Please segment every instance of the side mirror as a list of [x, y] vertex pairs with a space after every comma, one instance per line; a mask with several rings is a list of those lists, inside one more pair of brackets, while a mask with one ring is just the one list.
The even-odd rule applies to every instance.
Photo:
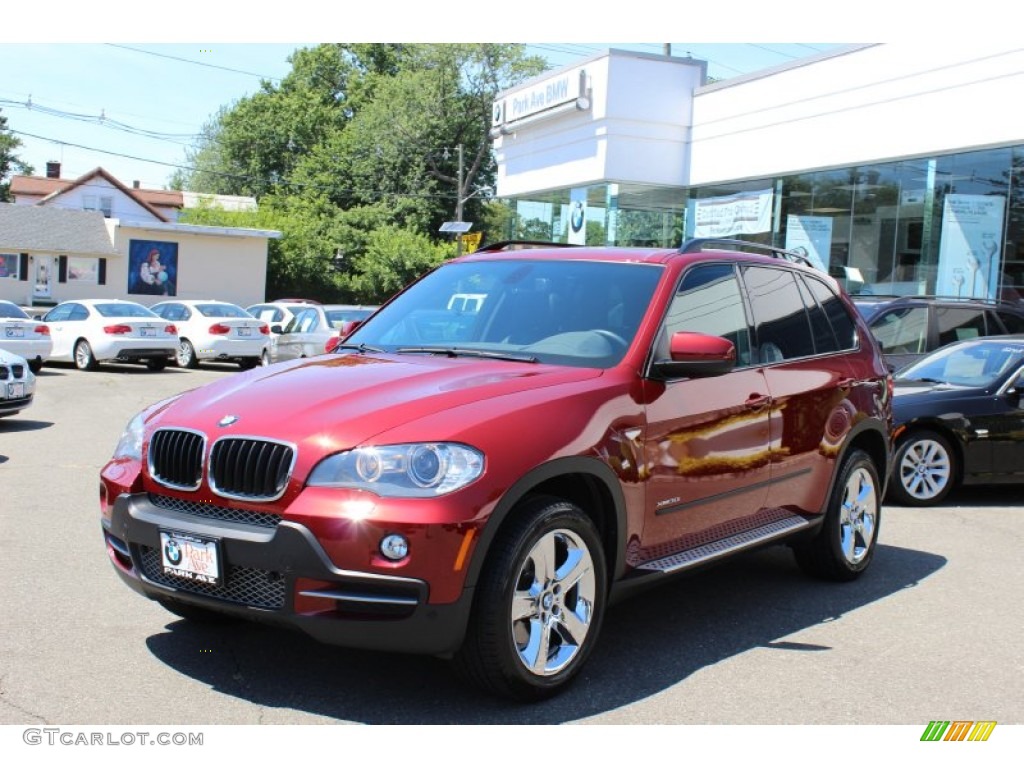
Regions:
[[283, 333], [282, 325], [278, 324], [270, 325], [270, 331], [275, 334], [279, 335]]
[[736, 363], [736, 350], [734, 344], [723, 337], [691, 332], [677, 332], [670, 337], [669, 349], [670, 359], [655, 360], [653, 370], [664, 378], [701, 377], [719, 376], [732, 370]]

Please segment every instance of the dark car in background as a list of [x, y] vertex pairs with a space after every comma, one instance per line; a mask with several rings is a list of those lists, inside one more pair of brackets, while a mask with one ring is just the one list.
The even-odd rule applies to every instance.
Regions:
[[949, 343], [985, 336], [1024, 333], [1024, 303], [1007, 301], [928, 296], [889, 296], [857, 295], [852, 298], [857, 309], [866, 319], [883, 352], [887, 363], [892, 370], [897, 370], [922, 358], [929, 353]]
[[958, 484], [1024, 483], [1024, 411], [1020, 394], [1024, 383], [1024, 335], [1009, 336], [980, 338], [948, 345], [900, 372], [896, 378], [893, 405], [896, 453], [889, 488], [889, 498], [904, 505], [925, 506], [939, 503]]

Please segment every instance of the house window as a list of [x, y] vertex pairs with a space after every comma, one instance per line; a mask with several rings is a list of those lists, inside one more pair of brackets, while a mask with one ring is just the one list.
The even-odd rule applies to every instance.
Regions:
[[67, 282], [75, 282], [90, 283], [94, 284], [98, 283], [99, 267], [99, 259], [78, 257], [68, 257], [67, 262]]
[[16, 254], [6, 254], [0, 253], [0, 279], [7, 278], [16, 280], [19, 279], [19, 256]]
[[112, 218], [112, 204], [113, 200], [112, 196], [102, 195], [84, 195], [83, 209], [88, 210], [100, 210], [106, 218]]

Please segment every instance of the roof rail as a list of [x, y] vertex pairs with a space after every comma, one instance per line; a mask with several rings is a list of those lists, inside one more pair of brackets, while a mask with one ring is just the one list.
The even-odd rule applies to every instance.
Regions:
[[774, 257], [803, 264], [811, 267], [815, 266], [805, 254], [799, 252], [765, 244], [735, 239], [711, 238], [694, 238], [683, 243], [679, 250], [680, 253], [692, 253], [705, 250], [707, 246], [723, 246], [727, 249], [741, 251], [745, 248], [765, 253]]
[[851, 295], [853, 298], [887, 300], [915, 300], [919, 299], [955, 302], [971, 302], [997, 306], [1002, 305], [1014, 306], [1020, 304], [1017, 300], [994, 297], [960, 296], [941, 294], [887, 294], [860, 293]]
[[507, 240], [488, 243], [476, 249], [473, 253], [507, 251], [528, 249], [533, 248], [546, 248], [577, 247], [576, 244], [538, 241], [523, 240]]

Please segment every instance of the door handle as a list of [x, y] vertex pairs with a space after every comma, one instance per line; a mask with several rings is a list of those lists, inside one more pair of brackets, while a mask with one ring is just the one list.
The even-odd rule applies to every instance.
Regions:
[[770, 396], [757, 393], [752, 393], [747, 399], [744, 404], [748, 410], [758, 410], [767, 406], [771, 400]]

